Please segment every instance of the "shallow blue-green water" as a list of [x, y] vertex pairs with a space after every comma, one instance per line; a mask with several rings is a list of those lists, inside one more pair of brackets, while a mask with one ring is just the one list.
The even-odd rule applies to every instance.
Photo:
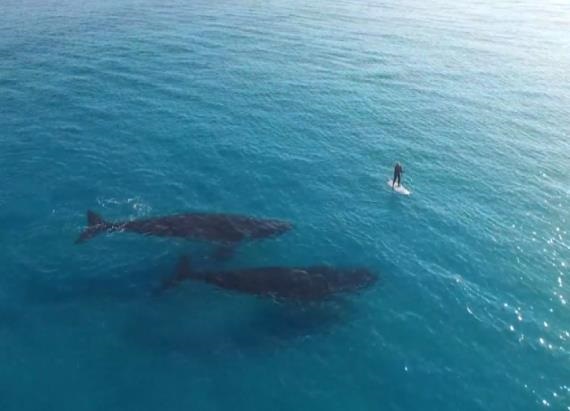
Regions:
[[[568, 286], [570, 259], [570, 6], [562, 1], [433, 1], [217, 1], [97, 0], [86, 2], [59, 0], [4, 0], [0, 6], [0, 410], [7, 410], [374, 410], [570, 410], [570, 319]], [[157, 298], [152, 292], [163, 277], [171, 275], [181, 253], [192, 255], [193, 265], [205, 269], [273, 265], [296, 266], [320, 264], [369, 267], [381, 280], [373, 288], [316, 306], [289, 305], [190, 283]], [[116, 233], [75, 246], [89, 208], [110, 219], [130, 219], [189, 211], [231, 212], [293, 221], [295, 230], [280, 237], [242, 246], [229, 261], [215, 262], [210, 244]], [[396, 160], [405, 164], [404, 183], [414, 192], [409, 198], [392, 193], [385, 184]]]

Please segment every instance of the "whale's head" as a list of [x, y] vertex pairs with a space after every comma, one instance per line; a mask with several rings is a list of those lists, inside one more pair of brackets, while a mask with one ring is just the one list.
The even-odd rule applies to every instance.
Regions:
[[372, 287], [378, 280], [377, 275], [366, 268], [355, 268], [341, 269], [329, 268], [327, 273], [329, 280], [331, 283], [331, 288], [337, 291], [345, 291], [347, 292], [356, 291]]
[[356, 268], [351, 271], [349, 277], [352, 281], [351, 281], [355, 288], [359, 289], [363, 288], [367, 288], [372, 286], [378, 281], [378, 277], [374, 273], [369, 270], [365, 268]]

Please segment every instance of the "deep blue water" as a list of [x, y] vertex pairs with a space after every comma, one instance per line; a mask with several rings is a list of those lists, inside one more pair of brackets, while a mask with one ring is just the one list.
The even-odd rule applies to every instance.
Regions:
[[[0, 5], [0, 410], [7, 411], [50, 410], [441, 410], [570, 410], [570, 272], [570, 7], [565, 1], [392, 1], [100, 0], [3, 0]], [[150, 294], [159, 281], [172, 273], [180, 254], [190, 254], [200, 268], [323, 264], [370, 267], [381, 279], [371, 290], [315, 306], [287, 305], [191, 283], [158, 298]], [[296, 230], [279, 238], [246, 245], [228, 262], [213, 261], [209, 244], [116, 233], [75, 246], [89, 208], [112, 220], [192, 211], [232, 212], [294, 221]], [[404, 182], [414, 193], [408, 198], [391, 193], [385, 183], [398, 159], [406, 169]]]

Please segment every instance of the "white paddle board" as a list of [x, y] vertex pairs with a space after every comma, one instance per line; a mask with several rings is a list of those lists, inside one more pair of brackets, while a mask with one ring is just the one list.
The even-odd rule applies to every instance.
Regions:
[[[412, 193], [409, 190], [402, 185], [398, 186], [396, 183], [393, 188], [393, 191], [399, 194], [408, 196]], [[387, 185], [392, 189], [392, 186], [393, 180], [391, 179], [387, 181]]]

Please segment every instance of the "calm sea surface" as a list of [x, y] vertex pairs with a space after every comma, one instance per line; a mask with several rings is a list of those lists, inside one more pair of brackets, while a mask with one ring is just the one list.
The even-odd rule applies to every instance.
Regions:
[[[1, 0], [0, 7], [0, 403], [1, 411], [302, 410], [421, 410], [438, 411], [570, 409], [570, 5], [565, 1], [336, 0], [330, 1], [164, 0]], [[377, 273], [381, 281], [369, 290], [312, 306], [278, 303], [190, 282], [159, 298], [152, 293], [159, 281], [172, 273], [181, 254], [191, 255], [194, 266], [203, 269], [282, 265], [365, 266]], [[295, 230], [280, 237], [242, 246], [230, 261], [212, 260], [210, 244], [116, 233], [75, 246], [89, 208], [109, 219], [130, 219], [189, 211], [227, 212], [292, 220]], [[403, 162], [410, 198], [392, 193], [386, 185], [395, 161]]]

